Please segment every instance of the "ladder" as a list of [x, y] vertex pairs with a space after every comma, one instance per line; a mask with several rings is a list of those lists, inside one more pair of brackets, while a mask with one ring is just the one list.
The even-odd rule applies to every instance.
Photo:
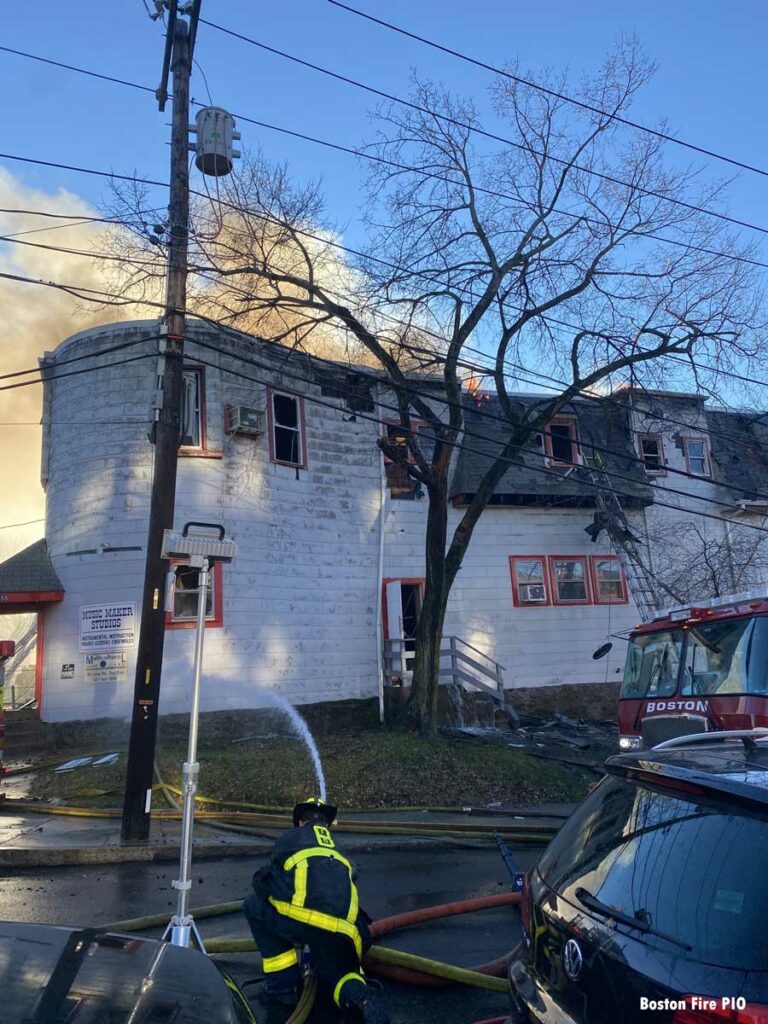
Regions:
[[651, 621], [660, 609], [661, 603], [657, 581], [644, 559], [641, 542], [632, 532], [623, 507], [603, 466], [599, 454], [594, 452], [593, 465], [586, 466], [590, 479], [595, 487], [596, 505], [598, 512], [594, 526], [587, 529], [595, 542], [601, 529], [605, 528], [609, 536], [616, 544], [618, 556], [628, 582], [628, 586], [643, 622]]

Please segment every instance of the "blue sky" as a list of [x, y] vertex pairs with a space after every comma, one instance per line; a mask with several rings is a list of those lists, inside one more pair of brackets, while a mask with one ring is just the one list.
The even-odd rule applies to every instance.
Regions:
[[[596, 67], [620, 35], [635, 33], [659, 70], [630, 113], [635, 120], [654, 125], [666, 117], [670, 130], [687, 140], [768, 169], [768, 135], [765, 131], [767, 6], [757, 0], [726, 4], [718, 0], [647, 0], [642, 4], [553, 0], [538, 3], [438, 0], [358, 1], [361, 8], [495, 65], [518, 58], [522, 70], [570, 67], [575, 77]], [[100, 82], [0, 52], [0, 89], [4, 98], [3, 152], [162, 179], [168, 176], [168, 112], [160, 114], [152, 95]], [[486, 123], [486, 89], [493, 75], [370, 24], [318, 0], [258, 4], [244, 0], [202, 0], [203, 17], [381, 89], [405, 95], [412, 68], [476, 100]], [[373, 97], [200, 25], [196, 55], [215, 103], [242, 114], [353, 147], [371, 139]], [[5, 4], [2, 44], [156, 87], [164, 48], [162, 26], [149, 20], [142, 0], [77, 0], [70, 3]], [[362, 171], [356, 159], [242, 123], [243, 147], [262, 146], [269, 158], [286, 160], [297, 179], [323, 177], [329, 215], [350, 246], [365, 246], [360, 220]], [[42, 516], [42, 494], [38, 481], [40, 393], [33, 388], [9, 393], [0, 405], [0, 422], [19, 421], [19, 427], [0, 429], [0, 467], [17, 481], [15, 492], [0, 511], [0, 525]], [[107, 189], [102, 179], [0, 159], [0, 169], [12, 173], [23, 190], [33, 189], [40, 204], [63, 188], [98, 206]], [[7, 329], [0, 364], [11, 371], [78, 328], [54, 311], [45, 324], [40, 321], [34, 350], [20, 347], [28, 321], [23, 311], [9, 324], [5, 302]], [[731, 187], [729, 213], [742, 219], [768, 225], [768, 178], [743, 171]], [[694, 158], [703, 168], [704, 181], [735, 173], [720, 162]], [[192, 80], [192, 97], [205, 102], [209, 94], [197, 67]], [[26, 294], [22, 302], [46, 304], [51, 293]], [[671, 146], [673, 160], [688, 162], [691, 156]], [[168, 202], [165, 190], [156, 190], [158, 207]], [[36, 241], [57, 240], [56, 232], [34, 236]], [[0, 534], [0, 558], [10, 533]], [[16, 256], [20, 247], [7, 247], [6, 256]], [[25, 542], [42, 529], [33, 524]]]
[[[643, 4], [549, 2], [536, 4], [478, 0], [472, 4], [359, 0], [362, 8], [495, 64], [517, 56], [524, 68], [571, 66], [575, 74], [595, 67], [619, 34], [635, 32], [660, 69], [631, 112], [634, 119], [655, 124], [662, 115], [681, 137], [768, 168], [768, 137], [764, 129], [766, 70], [764, 52], [768, 15], [765, 4], [649, 0]], [[149, 96], [0, 53], [0, 87], [6, 98], [3, 151], [163, 178], [167, 175], [167, 119]], [[257, 4], [234, 0], [203, 0], [203, 16], [277, 47], [385, 89], [404, 94], [412, 67], [482, 101], [490, 75], [349, 15], [320, 0]], [[244, 114], [353, 146], [372, 136], [368, 116], [374, 98], [201, 26], [196, 51], [214, 102]], [[100, 0], [77, 0], [76, 4], [12, 4], [4, 13], [4, 43], [153, 86], [159, 78], [163, 42], [161, 26], [148, 18], [141, 0], [107, 4]], [[323, 175], [331, 216], [357, 241], [360, 170], [354, 159], [243, 124], [243, 145], [262, 145], [271, 157], [286, 159], [297, 177]], [[28, 184], [50, 191], [65, 187], [96, 203], [104, 192], [103, 181], [59, 171], [27, 167], [9, 162], [6, 167]], [[764, 218], [768, 180], [745, 171], [732, 189], [731, 213], [759, 224]], [[196, 70], [191, 91], [196, 99], [207, 99], [202, 75]], [[711, 161], [712, 176], [730, 173], [724, 165]]]

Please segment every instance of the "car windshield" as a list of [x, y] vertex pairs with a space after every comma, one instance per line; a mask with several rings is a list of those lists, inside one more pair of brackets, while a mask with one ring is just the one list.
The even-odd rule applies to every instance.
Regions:
[[743, 694], [768, 694], [768, 617], [761, 616], [713, 622], [690, 628], [686, 652], [682, 686], [682, 693], [686, 695]]
[[[768, 873], [762, 869], [762, 851], [768, 840], [768, 818], [722, 803], [610, 776], [599, 785], [562, 828], [539, 861], [539, 871], [545, 882], [575, 906], [580, 904], [575, 890], [583, 889], [602, 902], [691, 948], [685, 955], [707, 963], [732, 968], [768, 970], [768, 930], [756, 925], [768, 915]], [[666, 951], [672, 949], [663, 937], [649, 932], [632, 936]]]
[[670, 696], [676, 692], [684, 635], [682, 630], [674, 630], [636, 636], [630, 640], [620, 697], [627, 698]]

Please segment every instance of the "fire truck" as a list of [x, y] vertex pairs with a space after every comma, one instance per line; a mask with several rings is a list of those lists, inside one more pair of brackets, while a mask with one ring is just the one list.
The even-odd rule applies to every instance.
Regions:
[[619, 745], [622, 750], [642, 749], [677, 736], [696, 732], [768, 727], [768, 584], [756, 590], [664, 610], [631, 631], [619, 704]]

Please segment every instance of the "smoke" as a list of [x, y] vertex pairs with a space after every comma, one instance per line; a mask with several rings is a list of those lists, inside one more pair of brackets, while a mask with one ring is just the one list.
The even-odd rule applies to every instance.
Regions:
[[[3, 340], [0, 344], [0, 375], [36, 367], [38, 357], [77, 331], [137, 314], [126, 308], [97, 307], [56, 290], [0, 278], [0, 307], [2, 311]], [[69, 221], [52, 220], [31, 214], [0, 213], [0, 235], [34, 231], [13, 241], [0, 243], [0, 272], [43, 280], [64, 282], [97, 289], [109, 288], [106, 273], [91, 257], [54, 252], [21, 242], [91, 251], [100, 249], [104, 232], [104, 225], [81, 223], [66, 227]], [[3, 499], [0, 505], [0, 526], [41, 518], [44, 514], [44, 495], [39, 480], [41, 436], [39, 426], [11, 426], [7, 423], [40, 423], [42, 390], [37, 384], [0, 392], [0, 465]], [[40, 210], [72, 216], [72, 220], [100, 215], [81, 198], [64, 189], [51, 193], [28, 187], [0, 166], [0, 209]], [[19, 529], [6, 529], [0, 532], [0, 557], [6, 557], [43, 534], [42, 523]], [[17, 383], [6, 379], [0, 385]]]

